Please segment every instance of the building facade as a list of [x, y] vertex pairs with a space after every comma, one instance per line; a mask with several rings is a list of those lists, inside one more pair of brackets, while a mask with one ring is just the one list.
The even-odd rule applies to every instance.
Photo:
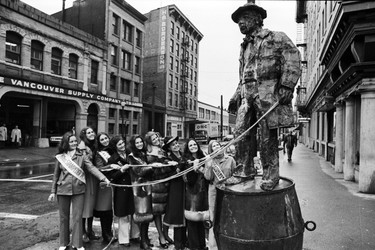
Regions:
[[106, 61], [108, 74], [106, 75], [107, 87], [105, 90], [107, 96], [120, 100], [122, 102], [110, 104], [107, 110], [107, 130], [109, 134], [122, 134], [128, 136], [141, 133], [142, 129], [142, 111], [143, 107], [142, 103], [143, 77], [143, 51], [145, 32], [145, 27], [144, 23], [147, 18], [123, 0], [91, 0], [89, 1], [75, 0], [72, 7], [52, 15], [109, 43]]
[[119, 101], [106, 95], [106, 70], [107, 47], [106, 42], [44, 13], [20, 1], [2, 0], [0, 5], [0, 122], [6, 123], [9, 132], [16, 124], [21, 130], [23, 139], [22, 144], [29, 146], [47, 147], [49, 143], [47, 137], [54, 135], [61, 135], [74, 127], [78, 131], [88, 125], [97, 130], [106, 130], [106, 111], [110, 105]]
[[302, 79], [297, 100], [297, 108], [301, 121], [304, 121], [302, 131], [302, 139], [306, 145], [331, 162], [337, 172], [343, 172], [345, 181], [357, 181], [361, 192], [370, 193], [375, 193], [375, 160], [373, 150], [375, 146], [375, 131], [372, 127], [375, 117], [375, 25], [375, 2], [371, 1], [297, 1], [297, 20], [302, 26], [304, 36], [297, 43], [304, 50], [305, 70]]
[[145, 24], [146, 30], [144, 63], [143, 106], [144, 104], [143, 126], [144, 132], [152, 129], [159, 132], [164, 136], [179, 136], [183, 138], [189, 137], [194, 126], [197, 114], [198, 82], [199, 43], [203, 36], [199, 31], [179, 9], [174, 5], [169, 5], [164, 7], [153, 10], [146, 14], [147, 20]]
[[[195, 124], [204, 123], [214, 123], [218, 124], [219, 128], [219, 138], [221, 135], [221, 130], [222, 132], [222, 136], [224, 137], [230, 134], [233, 134], [233, 131], [235, 127], [236, 115], [230, 113], [226, 110], [225, 109], [221, 110], [221, 108], [199, 101], [198, 102], [198, 115]], [[221, 128], [221, 123], [222, 125], [222, 131]]]

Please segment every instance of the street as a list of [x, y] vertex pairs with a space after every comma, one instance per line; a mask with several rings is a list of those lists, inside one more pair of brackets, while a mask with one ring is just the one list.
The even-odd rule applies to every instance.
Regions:
[[[375, 195], [371, 195], [358, 193], [358, 184], [353, 182], [347, 182], [343, 180], [343, 174], [335, 173], [330, 164], [302, 144], [298, 144], [293, 153], [292, 161], [288, 162], [284, 154], [280, 151], [280, 168], [281, 176], [287, 177], [295, 181], [295, 185], [304, 221], [314, 221], [317, 225], [316, 230], [311, 232], [305, 230], [303, 250], [337, 250], [341, 249], [352, 250], [360, 249], [365, 250], [375, 249]], [[48, 250], [58, 248], [58, 227], [57, 206], [46, 202], [50, 187], [49, 183], [39, 184], [35, 183], [27, 184], [1, 182], [0, 186], [2, 190], [0, 210], [0, 249], [7, 249]], [[95, 250], [103, 249], [105, 245], [99, 240], [85, 245], [86, 249]], [[159, 249], [156, 228], [151, 224], [150, 233], [151, 239], [155, 246], [153, 249]], [[100, 229], [99, 221], [95, 219], [94, 230], [100, 235]], [[121, 249], [116, 242], [108, 249]], [[139, 249], [138, 245], [132, 245], [129, 249]], [[169, 235], [173, 236], [173, 230], [169, 229]], [[171, 245], [168, 249], [174, 249]], [[25, 214], [30, 216], [21, 217]]]

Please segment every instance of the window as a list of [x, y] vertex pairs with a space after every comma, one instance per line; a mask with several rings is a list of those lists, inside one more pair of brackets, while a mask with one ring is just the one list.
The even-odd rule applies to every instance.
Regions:
[[118, 53], [117, 50], [117, 46], [113, 45], [111, 47], [111, 53], [110, 51], [111, 55], [111, 64], [116, 65], [117, 65], [117, 56], [118, 58], [117, 53]]
[[179, 39], [180, 39], [180, 27], [177, 26], [176, 29], [176, 38]]
[[174, 35], [175, 31], [175, 25], [171, 20], [171, 34]]
[[122, 68], [128, 70], [132, 70], [132, 66], [131, 61], [132, 56], [131, 53], [128, 52], [124, 50], [122, 50], [121, 58], [122, 64]]
[[175, 65], [176, 74], [177, 73], [179, 73], [179, 62], [176, 58]]
[[183, 30], [181, 34], [182, 34], [181, 37], [183, 41], [185, 37], [185, 32]]
[[139, 83], [134, 82], [134, 97], [139, 97]]
[[216, 112], [215, 111], [211, 111], [211, 118], [212, 120], [216, 120]]
[[126, 79], [121, 78], [121, 87], [120, 89], [121, 93], [128, 94], [130, 95], [130, 91], [131, 81]]
[[194, 51], [194, 42], [192, 38], [191, 41], [191, 51]]
[[189, 102], [189, 109], [192, 110], [192, 99], [190, 99]]
[[140, 74], [141, 70], [140, 63], [140, 57], [136, 56], [135, 57], [135, 73]]
[[194, 94], [193, 93], [193, 86], [194, 85], [190, 84], [190, 95]]
[[175, 82], [174, 80], [175, 85], [175, 89], [178, 90], [178, 79], [179, 81], [178, 77], [175, 77]]
[[194, 96], [197, 96], [197, 88], [198, 87], [194, 86]]
[[133, 112], [133, 120], [138, 120], [139, 118], [139, 112]]
[[169, 87], [172, 88], [173, 88], [173, 75], [171, 74], [169, 74], [168, 83], [169, 81]]
[[113, 34], [118, 35], [119, 33], [119, 16], [118, 16], [115, 14], [113, 14], [113, 24], [112, 22], [113, 30]]
[[62, 56], [63, 52], [60, 49], [56, 48], [52, 48], [51, 66], [51, 71], [52, 73], [57, 75], [61, 75]]
[[137, 134], [138, 132], [137, 133], [138, 129], [138, 125], [137, 124], [133, 124], [132, 131], [133, 134]]
[[199, 117], [200, 119], [204, 119], [204, 109], [203, 108], [199, 108]]
[[98, 77], [99, 63], [98, 61], [92, 60], [91, 63], [91, 83], [98, 84]]
[[141, 31], [137, 29], [136, 32], [136, 46], [141, 47], [142, 47], [142, 31]]
[[194, 70], [190, 69], [190, 79], [193, 80], [193, 71]]
[[32, 69], [34, 69], [42, 71], [43, 69], [43, 56], [44, 46], [41, 42], [34, 40], [32, 40], [31, 43], [31, 59], [30, 64]]
[[194, 81], [197, 82], [197, 73], [198, 72], [194, 71]]
[[21, 36], [17, 33], [11, 31], [7, 31], [6, 34], [6, 61], [9, 62], [20, 65], [21, 63], [21, 48], [22, 36]]
[[210, 110], [206, 110], [206, 119], [210, 119]]
[[117, 77], [113, 75], [111, 75], [110, 78], [110, 90], [115, 91], [116, 91], [116, 83]]
[[172, 106], [173, 105], [172, 92], [169, 92], [168, 95], [168, 100], [169, 106]]
[[78, 56], [74, 54], [70, 53], [72, 54], [69, 54], [69, 77], [75, 79], [77, 79], [78, 71]]
[[193, 106], [193, 110], [196, 111], [196, 100], [194, 100]]
[[171, 38], [170, 43], [170, 53], [172, 53], [173, 55], [174, 51], [174, 42]]
[[195, 47], [195, 53], [198, 54], [198, 44], [196, 42]]
[[195, 63], [193, 64], [195, 64], [195, 68], [197, 68], [197, 58], [195, 57], [194, 59]]
[[108, 126], [108, 133], [110, 134], [114, 134], [114, 128], [115, 124], [113, 123], [109, 123]]
[[112, 119], [115, 119], [116, 113], [116, 109], [112, 108], [109, 108], [109, 110], [108, 117]]
[[180, 55], [179, 50], [180, 52], [180, 48], [179, 44], [176, 43], [176, 56], [179, 56]]
[[170, 70], [171, 70], [175, 69], [173, 67], [173, 58], [171, 55], [169, 63], [170, 67], [169, 66]]
[[178, 107], [178, 94], [175, 94], [175, 107]]
[[194, 58], [192, 53], [190, 56], [190, 63], [192, 67], [194, 64]]
[[123, 23], [124, 29], [124, 40], [126, 40], [128, 42], [133, 43], [133, 26], [128, 23], [124, 21]]

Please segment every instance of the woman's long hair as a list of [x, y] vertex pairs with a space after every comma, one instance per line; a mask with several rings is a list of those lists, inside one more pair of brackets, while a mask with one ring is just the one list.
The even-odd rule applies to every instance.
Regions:
[[110, 150], [109, 147], [109, 145], [107, 146], [102, 145], [100, 142], [100, 136], [103, 135], [107, 136], [109, 140], [111, 139], [108, 134], [104, 132], [99, 132], [101, 133], [98, 133], [95, 139], [95, 147], [97, 150], [98, 151], [106, 150], [106, 151]]
[[125, 144], [126, 147], [126, 142], [123, 138], [123, 137], [119, 135], [115, 135], [117, 136], [112, 137], [109, 142], [109, 146], [110, 150], [112, 150], [113, 153], [117, 152], [117, 143], [121, 140], [123, 140]]
[[[214, 152], [212, 146], [213, 148], [213, 143], [215, 143], [215, 142], [219, 144], [221, 148], [221, 146], [220, 142], [216, 141], [218, 140], [212, 140], [209, 142], [208, 149], [208, 154], [210, 154]], [[220, 159], [224, 157], [224, 152], [220, 152], [222, 153], [217, 154], [214, 158]]]
[[153, 131], [148, 131], [150, 132], [147, 132], [144, 139], [146, 146], [147, 151], [150, 152], [152, 151], [152, 146], [153, 146], [151, 137], [154, 135], [160, 136], [158, 135], [159, 134]]
[[185, 143], [184, 148], [183, 158], [190, 159], [190, 160], [194, 159], [193, 154], [190, 152], [189, 147], [188, 145], [190, 141], [192, 141], [196, 142], [198, 149], [196, 153], [197, 157], [197, 159], [201, 159], [201, 158], [205, 157], [205, 155], [200, 146], [196, 140], [192, 138], [191, 138]]
[[70, 132], [66, 132], [63, 136], [59, 144], [58, 148], [58, 152], [57, 154], [67, 153], [68, 152], [70, 148], [69, 143], [70, 137], [71, 137], [76, 135], [73, 135], [73, 133], [69, 131]]
[[[140, 157], [145, 154], [147, 153], [146, 144], [143, 138], [139, 135], [134, 135], [130, 138], [129, 145], [129, 151], [132, 152], [135, 157]], [[137, 139], [139, 138], [141, 139], [143, 143], [143, 147], [142, 149], [138, 149], [135, 144], [136, 139]]]
[[90, 148], [92, 152], [95, 152], [95, 139], [91, 141], [87, 139], [86, 133], [88, 129], [92, 129], [94, 131], [91, 127], [86, 127], [82, 129], [79, 136], [80, 140], [83, 141], [86, 146]]

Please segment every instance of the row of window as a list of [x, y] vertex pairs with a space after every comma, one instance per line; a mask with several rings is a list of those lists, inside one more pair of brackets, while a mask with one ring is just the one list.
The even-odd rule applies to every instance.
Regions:
[[[125, 118], [123, 119], [129, 120], [130, 118], [131, 111], [125, 110], [120, 109], [119, 112], [119, 119]], [[116, 119], [117, 117], [117, 109], [113, 108], [109, 108], [108, 118], [112, 119]], [[140, 116], [139, 117], [139, 112], [133, 112], [133, 120], [138, 120]]]
[[111, 45], [110, 52], [111, 57], [110, 61], [112, 65], [119, 66], [124, 70], [133, 71], [133, 67], [136, 74], [141, 74], [141, 59], [138, 55], [137, 57], [135, 54], [133, 58], [133, 54], [123, 49], [121, 49], [121, 57], [119, 62], [119, 58], [118, 53], [119, 55], [118, 47], [115, 45]]
[[123, 127], [121, 123], [119, 124], [118, 125], [118, 131], [115, 131], [115, 123], [108, 123], [108, 134], [117, 134], [132, 135], [141, 133], [138, 130], [138, 126], [137, 124], [133, 124], [131, 130], [132, 128], [131, 134], [129, 133], [130, 125], [125, 123]]
[[180, 55], [180, 46], [177, 42], [175, 46], [174, 44], [174, 40], [172, 38], [170, 41], [170, 52], [171, 54], [175, 54], [177, 57], [181, 57], [181, 61], [183, 61], [187, 63], [190, 63], [191, 66], [196, 68], [198, 67], [197, 62], [198, 64], [197, 58], [196, 56], [195, 58], [193, 53], [189, 53], [185, 48], [182, 48], [182, 52]]
[[173, 56], [170, 56], [169, 64], [169, 68], [172, 72], [173, 70], [177, 73], [180, 73], [180, 68], [181, 70], [181, 76], [188, 78], [197, 82], [197, 71], [190, 69], [189, 68], [183, 60], [181, 60], [181, 64], [177, 58], [174, 62], [174, 60]]
[[[124, 20], [122, 22], [122, 27], [120, 26], [121, 24], [121, 18], [117, 15], [113, 13], [112, 28], [112, 32], [114, 35], [122, 37], [122, 39], [132, 44], [134, 44], [134, 29], [135, 31], [135, 45], [140, 48], [142, 47], [142, 37], [143, 35], [141, 30], [135, 29], [133, 25]], [[120, 34], [120, 30], [122, 30], [122, 34]]]
[[169, 74], [168, 81], [170, 90], [171, 89], [180, 90], [186, 93], [189, 93], [190, 95], [197, 96], [197, 86], [192, 84], [193, 83], [187, 84], [189, 83], [185, 82], [183, 78], [180, 78], [180, 82], [179, 79], [177, 76], [173, 77], [173, 74]]
[[[22, 43], [23, 37], [17, 33], [12, 31], [6, 31], [6, 56], [5, 61], [16, 64], [21, 65], [22, 61]], [[37, 40], [32, 40], [31, 44], [30, 67], [36, 70], [43, 71], [44, 65], [49, 62], [45, 62], [44, 57], [45, 50], [44, 49], [45, 45], [41, 42]], [[62, 67], [63, 51], [57, 47], [53, 47], [51, 51], [51, 58], [50, 65], [51, 73], [58, 75], [62, 75]], [[79, 56], [73, 53], [69, 53], [69, 63], [68, 65], [69, 69], [68, 73], [70, 78], [77, 79], [78, 75], [78, 64]]]
[[180, 94], [180, 96], [176, 92], [173, 99], [173, 94], [172, 92], [168, 92], [168, 105], [172, 107], [173, 106], [178, 108], [187, 109], [194, 111], [196, 110], [196, 100], [191, 99], [187, 98], [184, 94]]
[[201, 119], [214, 120], [218, 120], [220, 116], [219, 116], [217, 112], [207, 109], [206, 109], [199, 107], [198, 112], [198, 117]]
[[171, 28], [170, 32], [172, 36], [173, 36], [178, 40], [180, 40], [181, 37], [182, 44], [183, 43], [188, 47], [190, 47], [191, 51], [194, 51], [195, 49], [195, 53], [198, 54], [198, 44], [186, 34], [185, 33], [184, 31], [180, 31], [180, 27], [179, 26], [175, 26], [175, 24], [172, 20], [171, 22]]
[[[125, 94], [131, 95], [135, 97], [139, 97], [140, 95], [140, 83], [136, 82], [132, 82], [131, 80], [125, 79], [120, 77], [120, 82], [119, 87], [120, 93]], [[110, 78], [110, 90], [113, 91], [117, 91], [118, 87], [118, 77], [114, 75], [111, 75]], [[133, 88], [133, 93], [131, 93], [131, 91]]]

